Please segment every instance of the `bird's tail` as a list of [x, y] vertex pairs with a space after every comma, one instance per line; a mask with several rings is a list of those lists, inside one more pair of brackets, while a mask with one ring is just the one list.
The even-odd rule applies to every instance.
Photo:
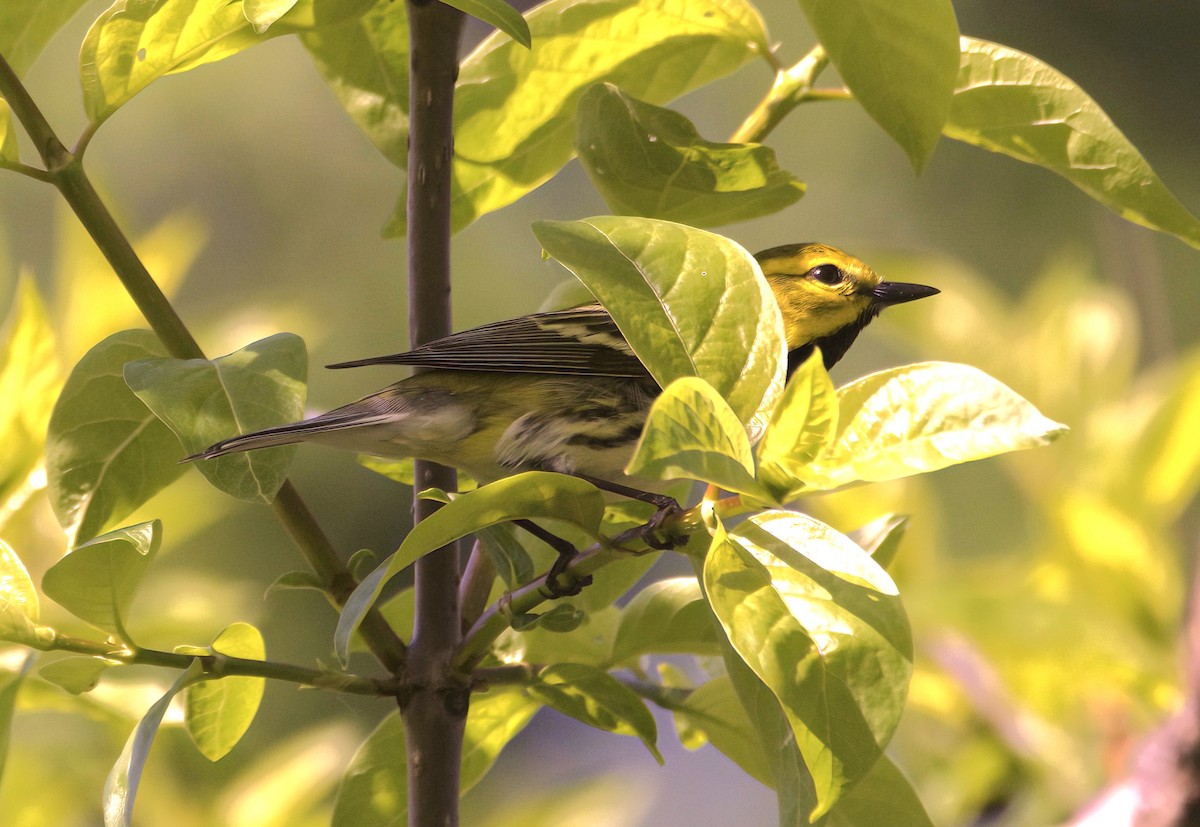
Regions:
[[263, 448], [287, 445], [304, 441], [312, 435], [329, 429], [330, 423], [314, 419], [270, 428], [222, 440], [193, 455], [184, 458], [182, 462], [215, 458], [230, 454]]

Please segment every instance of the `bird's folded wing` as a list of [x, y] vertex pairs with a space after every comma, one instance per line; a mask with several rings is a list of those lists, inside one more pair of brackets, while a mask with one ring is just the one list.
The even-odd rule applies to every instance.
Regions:
[[333, 364], [329, 368], [343, 368], [387, 364], [411, 365], [448, 370], [624, 377], [644, 377], [648, 374], [606, 311], [598, 304], [520, 317], [468, 330], [428, 343], [408, 352]]

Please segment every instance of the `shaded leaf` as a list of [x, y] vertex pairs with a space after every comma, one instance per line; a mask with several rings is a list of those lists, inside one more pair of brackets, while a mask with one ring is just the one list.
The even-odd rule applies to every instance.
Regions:
[[887, 569], [893, 561], [906, 530], [909, 518], [905, 515], [885, 515], [852, 532], [847, 536], [866, 552], [882, 567]]
[[30, 653], [26, 657], [21, 669], [15, 672], [5, 671], [0, 672], [0, 780], [3, 780], [12, 722], [21, 685], [33, 662], [34, 654]]
[[38, 676], [72, 694], [79, 695], [90, 691], [98, 685], [102, 673], [118, 662], [98, 657], [68, 657], [42, 665], [38, 671]]
[[831, 827], [875, 827], [879, 822], [879, 813], [887, 813], [888, 827], [933, 827], [933, 823], [912, 786], [888, 756], [884, 755], [876, 763], [869, 773], [839, 801], [824, 823]]
[[841, 0], [835, 3], [824, 0], [799, 0], [802, 9], [834, 66], [867, 113], [902, 146], [918, 173], [925, 166], [934, 149], [950, 109], [959, 59], [959, 32], [951, 0]]
[[719, 652], [718, 635], [712, 614], [694, 577], [680, 577], [655, 582], [640, 590], [623, 609], [613, 645], [612, 662], [619, 664], [646, 654], [675, 653], [710, 655]]
[[[298, 420], [303, 416], [307, 357], [302, 339], [283, 332], [251, 344], [231, 354], [212, 360], [149, 359], [126, 364], [123, 377], [138, 398], [171, 428], [188, 454], [196, 454], [221, 439]], [[296, 446], [287, 446], [240, 453], [194, 463], [195, 467], [218, 489], [246, 501], [270, 503], [284, 480]]]
[[1034, 57], [1002, 45], [972, 38], [962, 38], [961, 66], [951, 112], [944, 131], [947, 136], [1044, 167], [1059, 174], [1129, 221], [1174, 235], [1194, 247], [1200, 248], [1200, 222], [1172, 195], [1141, 155], [1090, 96], [1064, 75]]
[[754, 459], [744, 426], [722, 397], [704, 380], [694, 377], [682, 377], [669, 384], [653, 403], [634, 454], [625, 469], [626, 475], [645, 479], [690, 479], [703, 481], [728, 490], [767, 500], [770, 496], [755, 479]]
[[869, 772], [898, 724], [912, 667], [912, 644], [908, 624], [892, 580], [869, 556], [846, 538], [813, 518], [789, 512], [767, 512], [742, 523], [731, 536], [719, 531], [704, 564], [704, 584], [710, 603], [735, 651], [779, 700], [816, 788], [818, 804], [809, 817], [816, 818], [828, 811], [846, 790]]
[[129, 642], [124, 626], [131, 603], [141, 580], [157, 552], [161, 542], [161, 522], [157, 520], [115, 530], [97, 537], [75, 549], [46, 572], [42, 584], [45, 594], [81, 619]]
[[92, 348], [74, 368], [62, 390], [50, 420], [46, 448], [48, 492], [57, 517], [75, 543], [85, 541], [112, 527], [183, 473], [186, 467], [178, 464], [181, 446], [173, 434], [133, 393], [123, 379], [124, 365], [134, 360], [166, 357], [166, 351], [154, 334], [146, 330], [129, 330], [112, 335]]
[[547, 667], [540, 672], [536, 681], [528, 686], [527, 691], [547, 706], [597, 729], [639, 737], [660, 765], [664, 762], [656, 746], [657, 730], [654, 719], [646, 705], [637, 694], [602, 669], [578, 663], [559, 663]]
[[997, 380], [972, 367], [950, 363], [926, 362], [880, 371], [839, 388], [840, 412], [834, 443], [802, 472], [809, 490], [830, 489], [860, 481], [875, 482], [913, 475], [1013, 451], [1044, 446], [1065, 432], [1065, 426], [1047, 419], [1030, 403]]
[[[612, 662], [613, 643], [621, 614], [616, 608], [610, 606], [583, 614], [582, 621], [575, 629], [565, 634], [537, 626], [525, 629], [511, 628], [500, 635], [492, 648], [492, 654], [500, 661], [506, 663], [522, 662], [544, 664], [568, 662], [603, 667]], [[570, 602], [557, 604], [573, 607], [577, 599]]]
[[674, 713], [702, 732], [707, 741], [737, 764], [744, 771], [764, 785], [772, 787], [774, 780], [761, 739], [746, 712], [728, 676], [722, 676], [709, 681], [696, 688]]
[[632, 217], [598, 217], [579, 221], [542, 221], [534, 223], [534, 232], [544, 249], [572, 272], [592, 291], [613, 317], [627, 341], [662, 388], [681, 377], [696, 376], [709, 382], [756, 438], [782, 390], [785, 346], [782, 322], [774, 296], [753, 257], [736, 243], [714, 234], [670, 222]]
[[242, 6], [245, 17], [252, 25], [255, 32], [259, 34], [263, 33], [296, 5], [297, 0], [243, 0]]
[[[214, 680], [205, 680], [189, 686], [184, 694], [185, 710], [185, 726], [200, 752], [211, 761], [216, 761], [225, 756], [238, 742], [252, 723], [261, 702], [266, 679], [252, 676], [230, 676]], [[239, 622], [226, 627], [214, 641], [211, 648], [214, 653], [255, 660], [265, 660], [265, 646], [261, 633], [252, 625]]]
[[132, 812], [137, 791], [151, 745], [164, 716], [175, 695], [201, 674], [199, 663], [194, 663], [182, 673], [166, 693], [149, 709], [133, 731], [105, 782], [102, 799], [105, 827], [132, 827]]
[[[534, 47], [527, 49], [500, 32], [486, 38], [462, 63], [455, 105], [455, 147], [452, 218], [456, 231], [485, 214], [513, 202], [549, 179], [572, 157], [575, 143], [575, 113], [580, 95], [595, 82], [609, 81], [642, 100], [661, 104], [727, 74], [769, 49], [760, 15], [750, 3], [739, 0], [693, 0], [682, 7], [673, 0], [551, 0], [532, 9], [526, 16]], [[402, 197], [387, 230], [395, 235], [405, 231], [405, 203]], [[402, 158], [391, 159], [403, 168]]]
[[757, 144], [735, 144], [706, 142], [688, 119], [679, 113], [639, 101], [609, 83], [593, 85], [581, 98], [578, 111], [577, 153], [594, 186], [614, 213], [662, 218], [698, 226], [718, 226], [774, 213], [796, 202], [806, 190], [803, 183], [779, 167], [773, 149]]
[[575, 525], [594, 536], [604, 513], [604, 496], [590, 483], [578, 478], [546, 472], [527, 472], [497, 481], [457, 497], [415, 526], [395, 553], [359, 584], [344, 605], [334, 637], [335, 652], [344, 664], [347, 659], [351, 637], [388, 580], [423, 556], [481, 528], [519, 519], [541, 519], [558, 520]]

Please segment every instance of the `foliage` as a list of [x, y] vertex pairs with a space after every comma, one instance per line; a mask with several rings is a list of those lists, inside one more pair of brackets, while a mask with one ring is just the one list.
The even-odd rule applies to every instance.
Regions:
[[[116, 254], [124, 239], [82, 173], [81, 158], [97, 131], [151, 84], [295, 33], [347, 113], [390, 163], [407, 164], [409, 41], [404, 5], [386, 0], [119, 0], [97, 17], [82, 41], [79, 72], [87, 124], [74, 151], [40, 169], [13, 138], [19, 122], [42, 153], [52, 136], [17, 80], [78, 5], [16, 0], [0, 13], [0, 51], [16, 74], [0, 75], [0, 166], [60, 187], [154, 329], [125, 329], [126, 298], [81, 273], [72, 283], [94, 304], [51, 307], [28, 277], [20, 279], [0, 335], [0, 440], [0, 531], [45, 502], [63, 527], [0, 543], [0, 636], [21, 659], [0, 673], [0, 761], [26, 709], [98, 722], [116, 757], [101, 797], [105, 825], [130, 824], [152, 744], [183, 699], [182, 726], [210, 762], [245, 748], [269, 678], [355, 695], [403, 698], [402, 668], [380, 679], [362, 673], [357, 652], [381, 653], [380, 622], [411, 639], [412, 591], [387, 592], [390, 581], [453, 540], [473, 535], [496, 569], [450, 665], [472, 690], [461, 760], [461, 793], [480, 782], [537, 711], [545, 707], [603, 732], [633, 736], [661, 764], [660, 723], [670, 719], [688, 749], [710, 744], [777, 794], [779, 824], [873, 825], [883, 810], [897, 827], [971, 818], [992, 800], [1013, 799], [1050, 821], [1094, 785], [1104, 735], [1077, 718], [1101, 696], [1134, 717], [1175, 698], [1169, 659], [1182, 599], [1170, 527], [1200, 486], [1200, 450], [1189, 428], [1200, 398], [1196, 356], [1128, 396], [1120, 346], [1103, 353], [1088, 319], [1112, 320], [1106, 342], [1136, 338], [1120, 299], [1055, 275], [1014, 310], [954, 267], [921, 262], [947, 299], [910, 315], [909, 344], [933, 357], [953, 351], [968, 364], [929, 361], [877, 371], [836, 389], [817, 352], [787, 377], [782, 318], [756, 260], [734, 241], [690, 225], [715, 226], [783, 210], [807, 191], [763, 142], [796, 107], [814, 100], [855, 100], [921, 170], [942, 136], [1052, 170], [1122, 217], [1200, 248], [1200, 227], [1088, 94], [1033, 56], [959, 34], [950, 1], [799, 3], [819, 41], [795, 67], [779, 65], [761, 13], [746, 0], [550, 0], [522, 15], [501, 0], [457, 0], [450, 4], [498, 28], [461, 62], [454, 116], [452, 222], [456, 230], [519, 199], [559, 173], [575, 154], [615, 215], [534, 223], [536, 240], [602, 303], [661, 388], [626, 473], [656, 489], [675, 479], [706, 483], [704, 498], [671, 519], [695, 574], [633, 587], [653, 562], [656, 526], [580, 478], [530, 471], [459, 493], [423, 492], [445, 503], [364, 577], [365, 553], [343, 566], [287, 482], [293, 447], [232, 456], [196, 467], [218, 491], [278, 513], [315, 570], [281, 575], [270, 589], [317, 588], [342, 610], [332, 638], [317, 643], [338, 665], [297, 666], [272, 658], [257, 626], [212, 612], [179, 630], [146, 621], [153, 600], [179, 597], [159, 573], [175, 524], [219, 538], [219, 506], [169, 508], [170, 492], [195, 481], [179, 461], [223, 437], [301, 418], [308, 358], [300, 337], [278, 332], [213, 360], [186, 353], [168, 302]], [[995, 560], [909, 560], [898, 550], [907, 512], [937, 513], [925, 473], [1048, 444], [1067, 431], [1014, 389], [1020, 387], [1075, 431], [1075, 442], [1010, 465], [1022, 504], [1049, 527], [1041, 544]], [[348, 764], [330, 807], [320, 803], [337, 771], [297, 748], [267, 769], [242, 766], [247, 790], [279, 790], [254, 823], [406, 824], [408, 791], [404, 723], [392, 710], [356, 748], [340, 729], [330, 764]], [[777, 77], [728, 143], [713, 142], [668, 102], [755, 61], [768, 63]], [[578, 595], [547, 588], [548, 550], [510, 525], [533, 520], [584, 551], [571, 564]], [[147, 665], [173, 677], [152, 687], [135, 681]], [[172, 270], [186, 268], [197, 244], [184, 238]], [[402, 195], [386, 232], [402, 233], [407, 201]], [[847, 87], [814, 85], [830, 64]], [[1028, 619], [1043, 618], [1036, 649]]]

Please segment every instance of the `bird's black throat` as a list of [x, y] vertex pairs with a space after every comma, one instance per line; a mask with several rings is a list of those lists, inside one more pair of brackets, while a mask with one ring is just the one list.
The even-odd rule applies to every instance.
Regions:
[[820, 347], [825, 367], [827, 371], [842, 358], [865, 326], [878, 315], [883, 307], [873, 304], [856, 319], [833, 333], [789, 351], [787, 361], [787, 379], [791, 377], [794, 372], [812, 353], [815, 347]]

